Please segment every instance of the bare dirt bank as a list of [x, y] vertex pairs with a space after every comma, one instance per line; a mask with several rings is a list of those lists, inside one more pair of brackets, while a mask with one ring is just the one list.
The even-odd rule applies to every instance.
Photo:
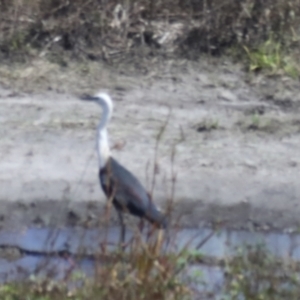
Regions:
[[79, 101], [77, 95], [80, 90], [94, 92], [95, 88], [108, 90], [115, 99], [115, 111], [109, 130], [114, 156], [138, 176], [146, 186], [150, 189], [156, 137], [171, 111], [170, 118], [159, 147], [154, 199], [163, 207], [170, 193], [172, 183], [171, 152], [176, 149], [174, 168], [176, 175], [175, 212], [183, 216], [182, 220], [185, 226], [199, 226], [216, 221], [225, 221], [228, 226], [251, 228], [297, 228], [299, 224], [300, 202], [299, 168], [300, 130], [299, 106], [300, 100], [298, 82], [285, 78], [267, 79], [263, 77], [250, 78], [240, 67], [229, 62], [205, 62], [201, 61], [172, 67], [166, 63], [160, 66], [160, 71], [148, 71], [144, 76], [139, 72], [115, 72], [107, 67], [100, 66], [103, 76], [89, 82], [89, 76], [66, 80], [66, 86], [60, 74], [56, 79], [53, 72], [43, 80], [43, 88], [32, 92], [15, 92], [11, 89], [2, 88], [0, 92], [0, 151], [1, 155], [0, 174], [0, 207], [2, 226], [9, 226], [17, 224], [61, 225], [67, 222], [84, 222], [90, 219], [96, 220], [105, 200], [99, 187], [97, 176], [97, 163], [94, 144], [95, 129], [100, 113], [100, 108]]

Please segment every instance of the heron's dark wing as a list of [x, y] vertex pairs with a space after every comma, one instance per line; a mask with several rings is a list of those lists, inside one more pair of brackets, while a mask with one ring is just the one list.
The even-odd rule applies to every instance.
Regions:
[[139, 181], [135, 176], [116, 161], [115, 159], [111, 158], [106, 165], [100, 172], [100, 177], [102, 186], [104, 191], [108, 197], [113, 197], [117, 203], [121, 207], [129, 209], [130, 207], [134, 207], [138, 211], [144, 211], [149, 204], [150, 200], [145, 190]]
[[161, 213], [157, 209], [153, 203], [150, 199], [146, 191], [137, 178], [129, 171], [121, 165], [114, 159], [110, 157], [110, 159], [104, 168], [100, 170], [100, 179], [102, 187], [104, 191], [108, 198], [112, 197], [115, 206], [119, 209], [123, 210], [127, 210], [134, 215], [141, 217], [146, 217], [150, 221], [157, 223], [161, 223], [162, 217]]

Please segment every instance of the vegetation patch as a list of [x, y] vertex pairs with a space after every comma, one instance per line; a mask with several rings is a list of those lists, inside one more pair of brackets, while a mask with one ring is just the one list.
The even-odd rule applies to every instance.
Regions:
[[204, 121], [198, 123], [192, 126], [198, 132], [207, 132], [219, 129], [221, 129], [221, 126], [220, 128], [218, 120], [206, 119], [202, 120]]
[[138, 0], [134, 2], [130, 1], [101, 1], [93, 0], [89, 1], [79, 0], [70, 1], [26, 0], [16, 1], [0, 0], [0, 50], [2, 58], [17, 57], [24, 61], [24, 53], [32, 57], [55, 56], [55, 60], [60, 60], [61, 52], [68, 53], [73, 57], [87, 57], [91, 59], [103, 59], [107, 61], [133, 53], [144, 55], [136, 46], [144, 45], [153, 50], [161, 50], [165, 53], [179, 53], [187, 57], [198, 57], [200, 53], [204, 52], [216, 55], [227, 49], [237, 45], [246, 50], [247, 55], [250, 61], [250, 69], [255, 70], [267, 67], [273, 71], [280, 67], [294, 76], [296, 72], [292, 63], [283, 54], [284, 49], [297, 49], [299, 44], [300, 0], [269, 0], [265, 1], [257, 0], [228, 1], [219, 0], [205, 1], [201, 0], [173, 1], [169, 0], [161, 1]]
[[286, 299], [295, 300], [299, 298], [300, 289], [299, 274], [296, 264], [290, 261], [284, 262], [280, 260], [273, 255], [262, 245], [258, 245], [256, 246], [245, 246], [238, 248], [235, 256], [227, 261], [225, 265], [226, 272], [225, 297], [222, 299], [229, 299], [233, 300], [237, 299], [254, 300], [279, 300]]
[[267, 71], [271, 75], [286, 74], [296, 79], [299, 75], [299, 67], [293, 57], [289, 55], [287, 49], [284, 49], [280, 42], [277, 42], [272, 39], [269, 39], [255, 49], [254, 47], [251, 51], [247, 46], [243, 46], [247, 55], [247, 58], [250, 71], [258, 71], [263, 70]]
[[283, 118], [265, 115], [261, 115], [257, 113], [255, 113], [250, 116], [246, 116], [242, 119], [238, 121], [235, 125], [244, 132], [251, 131], [255, 131], [268, 134], [273, 134], [277, 135], [282, 136], [299, 133], [300, 130], [298, 118]]
[[[94, 277], [87, 277], [82, 271], [72, 271], [62, 280], [53, 280], [50, 274], [44, 278], [32, 276], [24, 282], [1, 284], [0, 289], [0, 299], [7, 300], [58, 300], [69, 299], [73, 300], [114, 299], [137, 299], [214, 299], [231, 300], [239, 299], [250, 300], [279, 300], [286, 299], [295, 300], [299, 298], [300, 289], [299, 264], [288, 258], [283, 260], [276, 257], [262, 245], [243, 245], [235, 249], [232, 255], [219, 262], [213, 262], [213, 264], [219, 264], [222, 274], [222, 286], [215, 290], [208, 281], [214, 282], [214, 278], [209, 277], [205, 278], [199, 265], [195, 271], [189, 272], [189, 268], [192, 268], [194, 263], [205, 261], [205, 257], [198, 251], [190, 251], [186, 249], [178, 255], [173, 253], [163, 254], [157, 254], [157, 243], [145, 247], [135, 252], [132, 248], [129, 254], [119, 252], [107, 254], [106, 263], [100, 262], [96, 265]], [[135, 246], [142, 246], [138, 242]]]
[[[31, 275], [28, 279], [20, 283], [10, 283], [0, 286], [0, 299], [11, 300], [19, 299], [42, 300], [55, 299], [59, 300], [68, 299], [78, 300], [111, 299], [189, 299], [191, 295], [190, 288], [178, 280], [178, 261], [179, 257], [175, 254], [164, 254], [162, 247], [162, 240], [159, 233], [157, 239], [152, 236], [151, 241], [143, 242], [140, 238], [136, 237], [128, 246], [126, 253], [120, 250], [113, 252], [106, 251], [107, 244], [102, 245], [99, 255], [94, 255], [95, 269], [94, 276], [87, 277], [82, 271], [73, 269], [71, 258], [69, 270], [65, 274], [57, 272], [52, 268], [48, 268], [50, 273], [43, 276], [44, 277]], [[43, 269], [47, 269], [47, 257], [44, 262]], [[62, 280], [53, 279], [58, 274], [59, 278], [63, 276]]]

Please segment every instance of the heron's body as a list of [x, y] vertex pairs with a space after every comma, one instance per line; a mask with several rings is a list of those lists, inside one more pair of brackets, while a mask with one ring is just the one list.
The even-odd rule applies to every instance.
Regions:
[[109, 95], [104, 93], [101, 93], [93, 97], [88, 96], [82, 99], [97, 102], [103, 108], [103, 115], [98, 126], [97, 145], [97, 149], [99, 161], [99, 176], [101, 185], [104, 192], [108, 199], [111, 200], [119, 215], [122, 227], [121, 236], [123, 242], [125, 238], [125, 226], [123, 220], [122, 213], [126, 211], [137, 217], [144, 218], [159, 227], [165, 228], [167, 224], [166, 220], [162, 213], [155, 206], [150, 197], [138, 179], [129, 171], [120, 164], [111, 156], [110, 151], [107, 131], [106, 127], [112, 113], [113, 107], [112, 101]]
[[165, 228], [166, 226], [166, 221], [163, 215], [158, 210], [153, 203], [144, 188], [136, 177], [113, 158], [111, 157], [103, 168], [99, 172], [99, 176], [102, 188], [108, 199], [112, 199], [113, 204], [118, 211], [127, 212], [137, 217], [144, 218], [153, 224]]

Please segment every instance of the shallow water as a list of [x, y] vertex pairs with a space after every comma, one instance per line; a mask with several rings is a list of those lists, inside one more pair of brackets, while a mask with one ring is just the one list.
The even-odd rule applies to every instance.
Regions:
[[[118, 244], [119, 238], [119, 227], [113, 227], [106, 230], [94, 229], [72, 228], [51, 229], [47, 228], [29, 228], [22, 231], [0, 231], [0, 247], [16, 247], [24, 250], [24, 252], [31, 252], [45, 254], [49, 253], [66, 251], [70, 253], [81, 253], [84, 248], [84, 253], [93, 254], [99, 250], [99, 245], [104, 242], [107, 234], [107, 241], [111, 250], [115, 249]], [[300, 234], [290, 234], [271, 232], [254, 232], [239, 230], [222, 230], [214, 233], [212, 237], [201, 247], [201, 254], [208, 255], [217, 258], [222, 258], [231, 254], [235, 247], [245, 244], [255, 245], [258, 244], [264, 244], [273, 254], [283, 258], [288, 257], [296, 260], [300, 260]], [[213, 231], [206, 228], [204, 229], [183, 229], [169, 233], [172, 238], [173, 249], [181, 250], [188, 244], [189, 249], [195, 249], [200, 242]], [[127, 230], [126, 237], [127, 242], [133, 237], [133, 231]]]
[[[99, 250], [99, 245], [105, 241], [106, 237], [106, 231], [98, 229], [68, 228], [55, 229], [43, 228], [29, 228], [22, 231], [0, 231], [0, 247], [7, 250], [16, 248], [20, 250], [21, 256], [15, 259], [0, 258], [0, 281], [5, 281], [20, 280], [27, 277], [31, 274], [35, 274], [41, 276], [51, 274], [52, 278], [62, 279], [70, 269], [71, 264], [70, 259], [53, 255], [58, 252], [67, 252], [72, 254], [85, 253], [86, 255], [76, 262], [76, 268], [89, 275], [93, 275], [95, 262], [89, 255], [96, 254]], [[233, 253], [237, 247], [246, 244], [254, 245], [263, 244], [275, 255], [282, 258], [292, 258], [296, 260], [300, 260], [300, 235], [295, 234], [269, 233], [228, 230], [224, 230], [215, 233], [199, 250], [204, 255], [216, 258], [222, 258], [227, 257]], [[172, 238], [172, 244], [168, 248], [178, 251], [182, 249], [187, 245], [189, 250], [193, 250], [213, 231], [207, 229], [183, 229], [177, 232], [174, 231], [169, 233]], [[201, 271], [205, 289], [210, 288], [217, 289], [222, 285], [223, 279], [223, 273], [221, 268], [216, 266], [193, 265], [189, 267], [187, 274], [193, 276], [197, 271]], [[107, 231], [108, 250], [116, 249], [119, 239], [119, 227], [111, 227]], [[133, 232], [127, 231], [127, 241], [133, 236]]]

